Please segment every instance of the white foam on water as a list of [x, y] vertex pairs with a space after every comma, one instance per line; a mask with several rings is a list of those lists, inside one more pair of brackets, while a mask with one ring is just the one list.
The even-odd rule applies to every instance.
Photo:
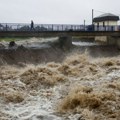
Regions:
[[100, 45], [100, 44], [92, 42], [72, 42], [73, 45], [80, 46], [93, 46]]
[[[106, 84], [109, 85], [109, 83], [113, 84], [112, 81], [118, 83], [119, 83], [120, 74], [120, 70], [119, 66], [120, 64], [119, 57], [112, 58], [111, 60], [109, 59], [102, 58], [97, 60], [97, 62], [93, 60], [90, 61], [88, 55], [82, 54], [84, 55], [74, 54], [66, 59], [63, 63], [59, 64], [55, 63], [48, 64], [50, 65], [43, 64], [36, 66], [32, 65], [28, 65], [27, 67], [21, 69], [17, 68], [13, 69], [11, 66], [4, 68], [1, 67], [0, 76], [0, 85], [4, 85], [5, 88], [1, 89], [0, 93], [1, 92], [5, 93], [10, 92], [10, 93], [14, 92], [17, 88], [19, 91], [23, 90], [23, 94], [25, 93], [25, 97], [23, 101], [19, 103], [10, 102], [5, 102], [4, 97], [5, 96], [0, 94], [0, 118], [4, 117], [4, 118], [12, 120], [65, 120], [65, 119], [64, 115], [59, 115], [59, 117], [56, 113], [56, 107], [58, 104], [59, 100], [60, 100], [67, 96], [70, 90], [75, 86], [79, 85], [83, 86], [92, 87], [95, 91], [95, 92], [99, 93], [105, 90], [109, 89], [107, 92], [112, 91], [111, 88], [107, 88]], [[45, 85], [41, 86], [39, 79], [42, 79], [40, 78], [36, 78], [40, 76], [32, 76], [33, 75], [37, 75], [41, 73], [42, 70], [43, 79], [44, 78], [48, 80], [52, 78], [55, 72], [58, 76], [56, 77], [58, 84], [56, 84], [50, 87]], [[66, 112], [67, 120], [76, 120], [80, 118], [82, 113], [81, 112], [77, 114], [73, 112], [73, 113]], [[38, 86], [35, 84], [38, 88], [35, 89], [31, 88], [24, 83], [23, 83], [25, 79], [30, 85], [34, 85], [34, 81], [39, 84]], [[62, 75], [61, 74], [65, 77], [67, 77], [67, 80], [65, 82], [61, 83], [58, 78]], [[114, 88], [116, 89], [112, 89], [116, 92], [116, 97], [120, 94], [117, 89], [120, 89], [118, 88]], [[115, 101], [111, 101], [112, 105], [111, 106], [114, 111], [115, 105], [114, 107]], [[23, 78], [23, 82], [22, 83], [22, 78], [20, 78], [23, 73], [28, 79]], [[30, 77], [34, 78], [30, 82]], [[91, 110], [96, 112], [97, 108], [93, 110]], [[49, 76], [46, 78], [44, 77]], [[111, 62], [112, 60], [113, 64]], [[93, 59], [95, 58], [90, 58]], [[10, 75], [12, 74], [13, 76]], [[38, 81], [35, 80], [37, 79]]]
[[[48, 93], [43, 93], [44, 89], [36, 93], [38, 94], [37, 96], [33, 96], [29, 95], [29, 97], [25, 99], [22, 103], [18, 103], [16, 104], [10, 103], [3, 105], [2, 110], [1, 108], [2, 112], [3, 112], [10, 115], [11, 117], [12, 115], [12, 119], [24, 120], [29, 119], [35, 120], [39, 120], [40, 117], [44, 119], [42, 120], [50, 120], [49, 118], [51, 118], [51, 120], [57, 120], [57, 119], [60, 120], [60, 118], [53, 114], [55, 112], [53, 106], [54, 102], [54, 98], [47, 98], [47, 97], [42, 95], [42, 94], [46, 94]], [[56, 89], [55, 87], [54, 91]], [[58, 97], [57, 94], [56, 96]], [[47, 91], [49, 91], [48, 89]], [[56, 100], [56, 97], [55, 98]]]

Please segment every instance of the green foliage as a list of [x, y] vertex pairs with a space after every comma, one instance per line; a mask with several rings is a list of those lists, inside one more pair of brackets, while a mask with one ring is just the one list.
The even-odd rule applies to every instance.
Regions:
[[0, 42], [3, 41], [9, 42], [12, 41], [17, 41], [21, 40], [30, 39], [27, 37], [0, 37]]

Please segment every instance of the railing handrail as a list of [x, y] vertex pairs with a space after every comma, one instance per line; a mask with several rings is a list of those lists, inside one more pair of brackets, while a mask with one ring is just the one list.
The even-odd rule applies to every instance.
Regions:
[[0, 23], [0, 31], [21, 31], [19, 30], [24, 31], [28, 31], [32, 30], [39, 31], [53, 31], [51, 30], [56, 31], [70, 31], [68, 30], [75, 31], [113, 31], [120, 30], [120, 26], [113, 25], [105, 26], [101, 26], [93, 25], [95, 26], [90, 25], [86, 25], [80, 24], [82, 25], [78, 24], [80, 25], [76, 24], [41, 24], [35, 23], [33, 28], [31, 28], [31, 24], [29, 23]]

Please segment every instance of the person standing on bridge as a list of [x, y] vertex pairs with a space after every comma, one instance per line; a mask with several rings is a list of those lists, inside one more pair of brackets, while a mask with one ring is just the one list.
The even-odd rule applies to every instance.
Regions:
[[34, 23], [32, 19], [31, 22], [31, 30], [34, 30]]

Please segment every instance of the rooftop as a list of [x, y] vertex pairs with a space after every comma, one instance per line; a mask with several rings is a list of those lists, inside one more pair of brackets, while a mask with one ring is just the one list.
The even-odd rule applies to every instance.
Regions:
[[106, 14], [103, 14], [99, 16], [94, 18], [93, 21], [94, 22], [108, 21], [118, 21], [119, 20], [119, 16], [117, 16], [113, 14], [109, 13], [104, 13]]

